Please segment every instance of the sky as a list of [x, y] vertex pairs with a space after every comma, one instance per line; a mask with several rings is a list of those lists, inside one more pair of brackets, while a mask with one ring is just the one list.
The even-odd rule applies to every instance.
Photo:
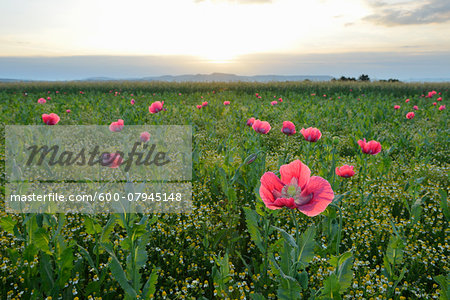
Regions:
[[47, 80], [67, 80], [101, 76], [117, 78], [221, 72], [242, 75], [274, 74], [279, 75], [305, 75], [358, 76], [363, 73], [375, 78], [397, 78], [405, 80], [417, 78], [450, 78], [450, 0], [425, 0], [419, 1], [397, 0], [152, 0], [1, 0], [0, 5], [0, 78]]

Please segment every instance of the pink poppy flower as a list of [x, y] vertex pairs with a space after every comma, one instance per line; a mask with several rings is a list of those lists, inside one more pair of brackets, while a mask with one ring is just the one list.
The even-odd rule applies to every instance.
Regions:
[[48, 125], [55, 125], [60, 121], [60, 117], [56, 114], [54, 113], [50, 113], [52, 114], [43, 114], [42, 117], [43, 122]]
[[406, 99], [405, 102], [406, 103], [410, 102], [410, 99]]
[[418, 110], [419, 109], [417, 105], [416, 104], [413, 108], [414, 110]]
[[51, 97], [47, 97], [47, 100], [51, 100]]
[[336, 171], [335, 169], [336, 175], [337, 175], [341, 177], [348, 178], [349, 178], [355, 175], [354, 167], [349, 165], [344, 165], [340, 167], [336, 167]]
[[292, 122], [288, 121], [284, 121], [283, 124], [282, 130], [281, 131], [288, 136], [290, 136], [296, 133], [295, 126]]
[[255, 96], [258, 97], [259, 95], [259, 93], [255, 93]]
[[311, 127], [310, 127], [306, 129], [304, 128], [303, 127], [300, 131], [306, 140], [312, 142], [316, 142], [320, 139], [322, 134], [321, 133], [319, 129]]
[[272, 101], [271, 104], [273, 106], [277, 104], [279, 102], [275, 101]]
[[195, 106], [198, 108], [196, 109], [200, 109], [204, 106], [200, 105]]
[[149, 141], [150, 137], [150, 133], [146, 131], [144, 133], [143, 131], [140, 135], [140, 138], [141, 142], [145, 143]]
[[120, 132], [124, 127], [124, 121], [122, 119], [118, 119], [118, 121], [116, 122], [112, 122], [109, 127], [109, 130], [112, 132]]
[[131, 99], [130, 102], [131, 105], [134, 105], [135, 103], [135, 99]]
[[280, 102], [283, 102], [283, 99], [281, 97], [277, 100]]
[[54, 92], [57, 94], [59, 94], [59, 91]]
[[154, 102], [153, 102], [149, 108], [149, 112], [152, 114], [158, 113], [159, 112], [163, 110], [164, 101], [160, 102], [161, 101], [156, 101]]
[[71, 113], [71, 111], [72, 110], [68, 109], [67, 108], [66, 113]]
[[103, 166], [107, 166], [111, 168], [117, 168], [122, 164], [123, 160], [119, 153], [104, 153], [102, 159], [102, 164]]
[[248, 118], [246, 125], [251, 127], [255, 121], [255, 118], [253, 117], [249, 119]]
[[406, 114], [406, 118], [409, 119], [413, 119], [415, 115], [414, 112], [409, 112]]
[[262, 99], [262, 96], [258, 96], [258, 99]]
[[226, 105], [230, 105], [230, 101], [225, 101], [224, 100], [223, 105], [228, 106]]
[[365, 137], [363, 140], [359, 140], [358, 143], [361, 148], [362, 152], [366, 154], [375, 155], [382, 151], [381, 150], [382, 148], [380, 143], [373, 140], [368, 142], [367, 143]]
[[401, 107], [399, 105], [395, 105], [394, 108], [396, 110], [400, 109]]
[[310, 176], [311, 172], [309, 168], [299, 160], [295, 160], [289, 164], [280, 166], [281, 181], [273, 172], [266, 172], [261, 178], [260, 196], [267, 208], [273, 210], [285, 207], [292, 209], [297, 209], [308, 216], [315, 216], [323, 212], [332, 201], [334, 197], [334, 193], [328, 181], [318, 176]]
[[208, 103], [207, 101], [203, 102], [202, 101], [202, 106], [205, 107], [209, 104]]
[[434, 102], [433, 105], [436, 106], [437, 104], [437, 102]]
[[441, 111], [447, 108], [446, 107], [445, 105], [441, 105], [438, 109], [440, 110], [438, 111]]
[[177, 95], [181, 96], [183, 94], [180, 93]]
[[45, 104], [46, 102], [47, 101], [43, 98], [39, 98], [37, 102], [40, 104]]
[[266, 134], [270, 131], [271, 127], [269, 123], [266, 121], [255, 120], [253, 123], [252, 127], [255, 131], [259, 133]]
[[440, 97], [435, 100], [439, 101], [442, 101], [442, 97]]

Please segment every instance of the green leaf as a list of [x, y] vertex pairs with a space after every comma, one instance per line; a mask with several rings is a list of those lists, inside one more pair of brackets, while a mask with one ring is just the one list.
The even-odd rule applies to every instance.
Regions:
[[443, 275], [439, 275], [434, 277], [434, 280], [439, 284], [440, 288], [440, 300], [446, 300], [450, 299], [450, 290], [448, 289], [448, 285], [450, 281], [450, 272], [449, 272], [446, 277]]
[[389, 262], [394, 266], [403, 262], [403, 250], [405, 246], [402, 239], [399, 237], [395, 236], [391, 236], [386, 253]]
[[94, 223], [94, 222], [91, 217], [85, 216], [84, 220], [85, 232], [91, 235], [97, 234], [102, 232], [102, 228], [98, 223]]
[[98, 276], [98, 271], [92, 258], [89, 253], [85, 248], [80, 245], [77, 244], [78, 248], [80, 249], [80, 253], [86, 260], [90, 266], [90, 267], [94, 269]]
[[298, 248], [297, 244], [293, 236], [288, 233], [283, 229], [275, 226], [271, 226], [274, 228], [279, 231], [282, 235], [284, 239], [290, 246], [294, 248]]
[[449, 222], [450, 220], [450, 213], [448, 205], [447, 192], [447, 191], [443, 189], [439, 189], [439, 193], [441, 197], [440, 205], [444, 215], [445, 216], [447, 221]]
[[54, 285], [53, 268], [50, 260], [50, 256], [45, 253], [42, 253], [40, 260], [40, 275], [42, 278], [42, 284], [45, 291], [49, 291], [53, 289]]
[[331, 274], [324, 282], [324, 284], [321, 295], [324, 299], [341, 299], [340, 292], [340, 286], [339, 281], [336, 275], [337, 274]]
[[115, 219], [114, 215], [111, 215], [109, 220], [108, 220], [106, 224], [103, 228], [103, 230], [100, 238], [100, 242], [102, 243], [106, 243], [110, 241], [110, 235], [116, 223], [116, 217]]
[[0, 227], [2, 227], [4, 231], [5, 231], [11, 234], [14, 234], [14, 228], [17, 223], [17, 221], [12, 219], [12, 217], [11, 216], [7, 216], [0, 219]]
[[262, 294], [258, 293], [252, 293], [254, 294], [250, 294], [250, 299], [253, 300], [266, 300], [266, 296], [265, 298]]
[[305, 266], [309, 264], [309, 262], [313, 259], [314, 255], [315, 240], [314, 239], [316, 231], [315, 227], [316, 226], [312, 225], [301, 235], [301, 238], [298, 246], [299, 248], [298, 256], [297, 261], [298, 261], [302, 262]]
[[128, 281], [126, 274], [116, 256], [115, 255], [111, 245], [107, 244], [103, 244], [103, 246], [110, 255], [111, 259], [110, 264], [109, 262], [109, 267], [113, 277], [119, 284], [128, 296], [135, 298], [137, 297], [137, 293], [136, 292], [133, 288]]
[[302, 291], [300, 286], [299, 283], [292, 278], [288, 278], [280, 277], [278, 290], [277, 291], [277, 298], [279, 299], [286, 300], [290, 300], [301, 299], [301, 294], [300, 296], [301, 291]]
[[143, 294], [143, 299], [151, 299], [150, 297], [152, 294], [153, 296], [156, 291], [156, 285], [158, 278], [158, 273], [160, 269], [161, 268], [153, 268], [152, 272], [149, 277], [147, 281], [144, 286], [142, 294]]
[[42, 227], [35, 231], [35, 232], [33, 236], [33, 240], [32, 243], [40, 250], [50, 255], [52, 254], [50, 250], [49, 245], [50, 239], [46, 229]]
[[308, 286], [308, 273], [305, 271], [304, 271], [300, 273], [298, 277], [298, 281], [303, 289], [303, 290], [307, 290]]
[[350, 287], [352, 282], [353, 274], [352, 268], [354, 259], [351, 252], [345, 252], [338, 257], [334, 256], [330, 259], [329, 263], [336, 268], [337, 268], [335, 272], [340, 286], [340, 291], [343, 292]]
[[244, 210], [246, 218], [247, 228], [250, 235], [251, 239], [256, 245], [261, 252], [262, 253], [264, 253], [265, 246], [263, 243], [262, 236], [259, 227], [258, 220], [258, 216], [256, 212], [251, 209], [247, 207], [244, 207]]

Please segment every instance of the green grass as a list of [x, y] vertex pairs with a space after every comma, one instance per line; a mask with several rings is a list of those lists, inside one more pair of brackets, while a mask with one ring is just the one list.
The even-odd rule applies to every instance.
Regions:
[[[151, 221], [144, 219], [145, 261], [138, 270], [141, 279], [138, 293], [154, 270], [158, 277], [151, 294], [157, 299], [189, 299], [208, 298], [250, 299], [252, 294], [274, 299], [280, 298], [282, 279], [271, 262], [268, 275], [262, 274], [264, 256], [249, 235], [250, 226], [244, 212], [244, 206], [259, 211], [259, 225], [270, 217], [274, 225], [294, 234], [295, 226], [286, 208], [269, 215], [255, 192], [264, 171], [277, 172], [285, 160], [300, 159], [308, 165], [313, 175], [321, 176], [330, 182], [336, 195], [345, 195], [339, 204], [343, 216], [339, 253], [350, 251], [354, 260], [348, 289], [341, 290], [342, 298], [432, 299], [441, 294], [441, 287], [434, 278], [440, 275], [445, 279], [449, 273], [449, 229], [445, 211], [449, 182], [449, 141], [448, 110], [439, 111], [438, 106], [449, 103], [449, 83], [436, 84], [307, 82], [275, 83], [165, 83], [119, 82], [91, 83], [70, 82], [66, 83], [34, 83], [0, 84], [1, 124], [43, 125], [41, 114], [56, 113], [62, 118], [58, 125], [107, 125], [121, 117], [127, 125], [193, 125], [193, 198], [195, 209], [191, 214], [159, 214]], [[114, 299], [125, 297], [125, 283], [120, 280], [118, 266], [122, 267], [127, 277], [127, 258], [132, 249], [123, 240], [130, 236], [126, 233], [144, 216], [136, 215], [121, 221], [121, 216], [97, 215], [90, 218], [83, 215], [52, 216], [32, 215], [7, 215], [2, 209], [0, 227], [0, 298], [42, 299], [48, 296], [85, 299], [89, 296]], [[336, 254], [338, 225], [337, 208], [330, 207], [326, 212], [313, 218], [297, 213], [298, 226], [302, 232], [314, 225], [316, 232], [312, 258], [306, 267], [307, 287], [300, 288], [303, 297], [321, 297], [335, 267], [331, 258]], [[357, 142], [361, 138], [382, 143], [382, 153], [373, 156], [362, 155]], [[282, 254], [284, 236], [274, 229], [267, 237], [268, 248], [276, 256]], [[259, 135], [246, 125], [246, 120], [251, 117], [270, 122], [272, 128], [268, 135]], [[299, 132], [302, 127], [317, 127], [323, 136], [317, 143], [308, 144]], [[350, 179], [338, 178], [333, 169], [344, 164], [355, 165], [356, 175]], [[297, 134], [288, 138], [281, 133], [282, 122], [288, 120], [296, 125]], [[164, 101], [165, 111], [152, 115], [147, 109], [153, 101]], [[2, 194], [4, 198], [4, 139], [0, 152], [2, 175]], [[41, 236], [48, 237], [47, 246], [30, 246]], [[405, 116], [416, 104], [419, 108], [414, 119], [408, 121]], [[253, 163], [239, 167], [247, 157], [255, 153], [259, 155]], [[420, 97], [432, 90], [443, 93], [431, 99]], [[402, 254], [395, 262], [390, 261], [394, 247]], [[198, 110], [196, 105], [208, 100], [208, 106]], [[270, 106], [275, 97], [284, 101], [275, 106]], [[38, 104], [37, 99], [49, 97], [47, 104]], [[433, 107], [437, 97], [444, 100]], [[225, 100], [232, 102], [229, 106], [222, 105]], [[393, 107], [397, 104], [402, 107], [396, 111]], [[105, 227], [104, 240], [99, 242]], [[64, 224], [58, 232], [58, 222]], [[134, 97], [135, 105], [129, 103]]]

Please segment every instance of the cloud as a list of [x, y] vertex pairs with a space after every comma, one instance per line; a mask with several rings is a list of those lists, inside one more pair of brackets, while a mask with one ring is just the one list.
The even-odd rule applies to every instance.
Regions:
[[225, 2], [241, 4], [258, 4], [271, 3], [274, 1], [272, 0], [195, 0], [196, 3], [207, 2], [205, 1], [220, 2]]
[[362, 19], [376, 24], [390, 27], [392, 26], [425, 24], [442, 23], [450, 21], [450, 1], [446, 0], [428, 0], [419, 5], [415, 1], [411, 2], [405, 2], [394, 4], [389, 4], [385, 2], [377, 1], [373, 1], [369, 2], [373, 9], [374, 13]]

